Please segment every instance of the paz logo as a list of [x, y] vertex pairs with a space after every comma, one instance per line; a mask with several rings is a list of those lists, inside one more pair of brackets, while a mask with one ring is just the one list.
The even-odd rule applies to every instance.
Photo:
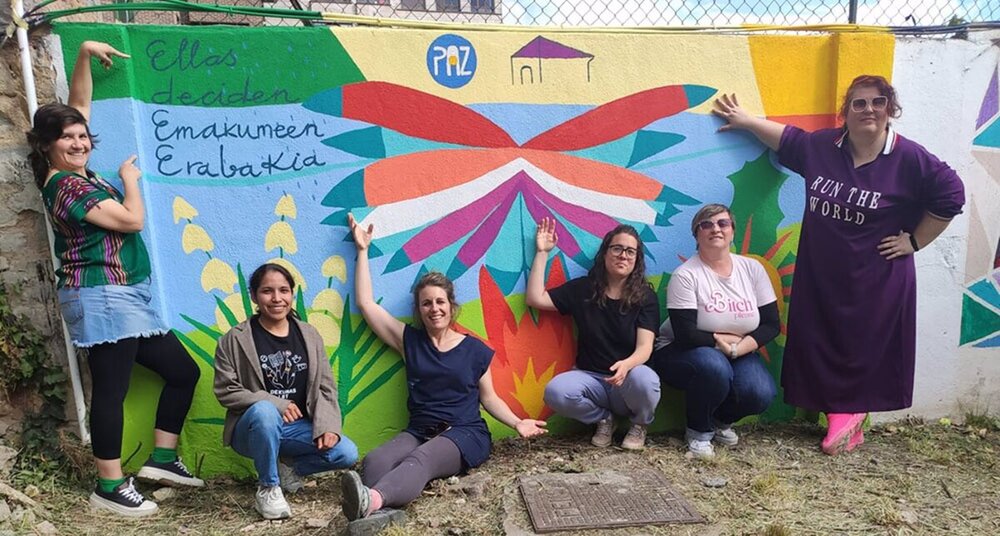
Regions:
[[438, 37], [432, 42], [427, 51], [426, 60], [429, 73], [436, 82], [448, 88], [459, 88], [467, 84], [474, 76], [477, 65], [477, 58], [475, 50], [470, 42], [464, 38], [453, 34], [446, 34]]

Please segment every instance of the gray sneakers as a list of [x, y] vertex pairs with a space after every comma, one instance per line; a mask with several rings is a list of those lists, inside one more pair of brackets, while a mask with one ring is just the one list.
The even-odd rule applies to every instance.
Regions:
[[291, 517], [291, 510], [283, 494], [280, 486], [258, 486], [255, 498], [255, 507], [262, 517], [269, 520], [287, 518]]
[[603, 448], [608, 447], [612, 444], [612, 439], [614, 428], [614, 424], [613, 417], [608, 417], [597, 422], [596, 431], [592, 437], [591, 442], [594, 446]]
[[722, 425], [715, 429], [714, 436], [714, 441], [720, 444], [728, 447], [732, 447], [738, 445], [739, 437], [736, 432], [732, 429], [731, 425]]
[[633, 423], [623, 440], [621, 445], [623, 449], [630, 450], [640, 450], [644, 449], [647, 430], [646, 426]]

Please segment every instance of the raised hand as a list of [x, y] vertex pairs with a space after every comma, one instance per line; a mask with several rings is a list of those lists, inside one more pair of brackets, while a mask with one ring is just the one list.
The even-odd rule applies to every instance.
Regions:
[[348, 224], [351, 231], [358, 251], [366, 251], [371, 243], [373, 236], [373, 224], [369, 224], [366, 230], [360, 226], [351, 213], [348, 213]]
[[128, 180], [138, 181], [141, 176], [141, 170], [134, 164], [138, 156], [133, 154], [121, 164], [119, 171], [119, 175], [123, 181], [130, 181]]
[[112, 57], [118, 57], [128, 59], [130, 56], [119, 51], [106, 43], [94, 41], [85, 41], [81, 46], [81, 52], [84, 52], [97, 59], [105, 69], [109, 69], [113, 64]]
[[538, 224], [536, 232], [536, 250], [540, 252], [549, 252], [555, 247], [558, 241], [558, 237], [555, 228], [555, 220], [551, 218], [545, 217]]
[[721, 98], [715, 99], [712, 113], [728, 122], [717, 130], [721, 132], [733, 129], [745, 129], [749, 128], [751, 123], [754, 118], [743, 110], [740, 106], [735, 94], [730, 95], [722, 94]]

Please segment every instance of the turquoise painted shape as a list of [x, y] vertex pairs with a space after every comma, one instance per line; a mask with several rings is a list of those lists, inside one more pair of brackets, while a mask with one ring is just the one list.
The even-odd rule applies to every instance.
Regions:
[[985, 348], [994, 347], [1000, 347], [1000, 335], [980, 342], [973, 345], [973, 347]]
[[987, 303], [1000, 311], [1000, 293], [988, 278], [987, 278], [973, 284], [968, 287], [969, 291]]
[[992, 123], [988, 126], [977, 136], [973, 139], [973, 145], [987, 147], [1000, 148], [1000, 120], [994, 119]]
[[687, 97], [689, 108], [697, 106], [710, 98], [717, 92], [717, 89], [705, 86], [697, 85], [683, 85], [684, 91]]
[[685, 136], [674, 133], [654, 131], [641, 130], [636, 133], [632, 153], [625, 167], [630, 167], [679, 143], [685, 140]]
[[315, 94], [302, 103], [303, 107], [312, 111], [338, 117], [342, 117], [343, 108], [342, 89], [339, 87], [333, 89]]
[[514, 272], [493, 268], [487, 265], [487, 270], [504, 295], [510, 295], [513, 291], [517, 283], [521, 278], [522, 272], [518, 271]]
[[409, 266], [412, 262], [406, 253], [403, 249], [399, 249], [390, 259], [385, 269], [385, 273], [389, 273], [397, 271]]
[[616, 140], [584, 149], [566, 152], [567, 154], [591, 160], [603, 162], [621, 167], [625, 167], [629, 160], [630, 156], [634, 151], [634, 146], [636, 137], [636, 133], [631, 133]]
[[381, 127], [373, 126], [343, 133], [323, 140], [323, 144], [360, 157], [375, 159], [386, 158], [386, 148]]
[[469, 146], [431, 141], [405, 135], [396, 131], [389, 129], [383, 129], [382, 136], [384, 143], [386, 156], [389, 157], [407, 154], [436, 150], [459, 149], [468, 149]]
[[359, 207], [367, 205], [367, 201], [364, 191], [364, 169], [361, 169], [343, 179], [328, 192], [321, 203], [323, 206], [332, 207]]

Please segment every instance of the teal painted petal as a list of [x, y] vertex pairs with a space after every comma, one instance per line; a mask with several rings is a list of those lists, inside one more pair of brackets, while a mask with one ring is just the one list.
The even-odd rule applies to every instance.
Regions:
[[492, 268], [487, 265], [487, 269], [501, 291], [505, 295], [510, 295], [513, 291], [522, 274], [519, 270], [514, 272]]
[[305, 108], [312, 111], [338, 117], [342, 117], [343, 108], [342, 105], [342, 89], [339, 87], [331, 90], [318, 93], [306, 100], [302, 105]]
[[640, 238], [645, 242], [654, 242], [658, 239], [649, 226], [642, 225], [636, 228], [639, 232]]
[[1000, 148], [1000, 120], [994, 120], [993, 123], [988, 126], [977, 136], [973, 139], [973, 145], [985, 147]]
[[[333, 212], [322, 220], [320, 224], [332, 226], [346, 226], [347, 222], [347, 214], [352, 211], [348, 209], [344, 209]], [[354, 241], [349, 232], [345, 240], [346, 241]]]
[[364, 168], [344, 178], [327, 193], [321, 204], [328, 207], [354, 207], [367, 205], [367, 202], [364, 191]]
[[447, 271], [446, 275], [450, 280], [455, 281], [468, 270], [468, 267], [466, 266], [456, 257], [452, 262]]
[[630, 167], [662, 151], [683, 141], [686, 137], [676, 133], [652, 131], [641, 130], [636, 133], [634, 146], [626, 167]]
[[391, 273], [400, 270], [409, 266], [412, 262], [408, 257], [403, 249], [399, 249], [392, 257], [389, 261], [383, 273]]
[[565, 153], [590, 160], [603, 162], [621, 167], [626, 167], [633, 152], [636, 138], [636, 133], [631, 133], [616, 140], [593, 147], [576, 151], [572, 151]]
[[697, 106], [707, 100], [715, 94], [718, 91], [714, 88], [698, 85], [684, 85], [684, 90], [687, 97], [689, 108]]
[[373, 126], [343, 133], [323, 140], [323, 144], [360, 157], [375, 159], [386, 158], [386, 150], [381, 127]]
[[664, 185], [663, 189], [657, 197], [655, 201], [670, 204], [675, 204], [691, 206], [699, 204], [700, 201], [674, 189]]
[[389, 157], [426, 151], [448, 149], [467, 149], [469, 146], [437, 142], [411, 137], [389, 129], [383, 129], [382, 137], [384, 141], [385, 151], [385, 156]]
[[369, 258], [377, 258], [383, 256], [384, 252], [375, 244], [369, 244]]

